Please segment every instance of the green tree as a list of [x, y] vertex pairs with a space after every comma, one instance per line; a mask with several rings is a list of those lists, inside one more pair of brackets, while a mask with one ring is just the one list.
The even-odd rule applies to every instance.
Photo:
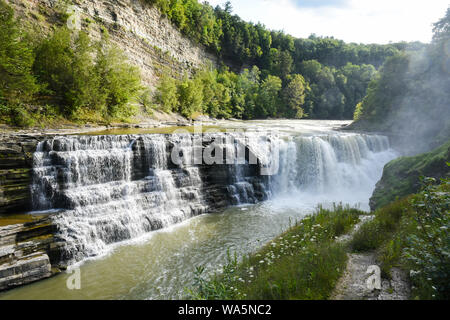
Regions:
[[287, 86], [283, 90], [282, 94], [284, 103], [286, 107], [286, 116], [290, 117], [301, 118], [306, 116], [304, 112], [303, 105], [305, 104], [306, 92], [310, 89], [306, 81], [302, 75], [296, 74], [289, 77]]
[[156, 93], [155, 98], [156, 102], [160, 105], [163, 111], [167, 112], [178, 111], [178, 102], [177, 81], [171, 77], [165, 74], [160, 80], [156, 89]]
[[64, 27], [57, 30], [48, 38], [43, 41], [37, 49], [34, 67], [35, 72], [40, 82], [44, 84], [47, 93], [54, 95], [59, 98], [62, 111], [66, 116], [76, 116], [80, 109], [85, 107], [93, 111], [98, 107], [104, 106], [106, 97], [100, 94], [100, 79], [94, 68], [94, 56], [96, 51], [87, 34], [81, 31], [79, 34], [74, 34], [68, 29]]
[[35, 78], [32, 73], [32, 66], [34, 62], [34, 56], [32, 48], [28, 44], [26, 34], [20, 29], [18, 24], [14, 17], [14, 12], [12, 8], [7, 5], [5, 1], [0, 0], [0, 103], [14, 104], [28, 101], [38, 89]]
[[279, 96], [279, 93], [282, 87], [282, 82], [280, 78], [276, 76], [269, 75], [261, 84], [258, 95], [257, 99], [256, 112], [256, 117], [263, 117], [261, 118], [270, 117], [275, 117], [279, 116], [277, 111], [281, 104]]
[[433, 25], [433, 41], [436, 42], [442, 42], [447, 40], [450, 39], [450, 8], [448, 8], [445, 16]]
[[179, 110], [180, 114], [186, 117], [191, 117], [193, 113], [198, 112], [202, 112], [203, 100], [203, 88], [201, 82], [196, 79], [188, 79], [187, 77], [180, 83], [178, 87], [179, 105]]
[[140, 71], [137, 67], [127, 63], [128, 60], [125, 54], [119, 49], [110, 45], [107, 40], [100, 43], [96, 63], [96, 72], [100, 78], [100, 90], [106, 98], [106, 115], [110, 117], [128, 117], [135, 114], [137, 111], [128, 104], [137, 97], [142, 88], [141, 83]]

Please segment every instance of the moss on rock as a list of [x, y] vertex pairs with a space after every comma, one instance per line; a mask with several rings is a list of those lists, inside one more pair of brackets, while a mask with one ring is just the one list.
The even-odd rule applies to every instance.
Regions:
[[430, 152], [410, 157], [402, 157], [390, 162], [385, 166], [381, 180], [377, 184], [375, 190], [370, 200], [370, 206], [372, 210], [385, 206], [395, 200], [418, 192], [420, 188], [420, 176], [432, 177], [438, 179], [449, 175], [450, 170], [446, 163], [450, 161], [450, 140], [445, 144]]

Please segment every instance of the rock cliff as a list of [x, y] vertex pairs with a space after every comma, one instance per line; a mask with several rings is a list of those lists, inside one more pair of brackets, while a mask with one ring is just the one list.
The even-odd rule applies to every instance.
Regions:
[[168, 19], [162, 16], [157, 8], [139, 0], [109, 0], [105, 1], [81, 0], [66, 1], [58, 0], [7, 0], [14, 8], [18, 16], [37, 25], [45, 33], [55, 25], [61, 25], [67, 17], [78, 17], [79, 27], [87, 32], [95, 39], [99, 39], [102, 27], [109, 31], [111, 42], [123, 50], [127, 55], [132, 63], [140, 67], [144, 83], [152, 89], [164, 71], [168, 71], [175, 77], [181, 77], [185, 72], [189, 73], [205, 64], [216, 64], [217, 59], [215, 55], [209, 53], [201, 46], [184, 36], [172, 25]]

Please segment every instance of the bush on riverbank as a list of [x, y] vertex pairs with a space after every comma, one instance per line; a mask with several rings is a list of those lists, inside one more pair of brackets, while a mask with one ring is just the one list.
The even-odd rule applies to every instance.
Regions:
[[383, 275], [389, 277], [392, 267], [400, 267], [410, 273], [412, 285], [412, 297], [420, 299], [450, 299], [450, 237], [449, 233], [450, 223], [450, 179], [443, 179], [440, 185], [436, 186], [435, 179], [429, 178], [423, 180], [423, 187], [421, 192], [408, 198], [397, 201], [375, 212], [375, 219], [362, 227], [355, 235], [351, 243], [352, 248], [357, 251], [377, 250]]
[[350, 231], [353, 226], [363, 212], [340, 205], [331, 210], [324, 209], [320, 207], [314, 215], [308, 216], [258, 251], [238, 262], [236, 257], [230, 257], [229, 263], [224, 266], [221, 273], [208, 278], [204, 273], [205, 269], [199, 266], [195, 275], [193, 288], [188, 291], [191, 299], [276, 299], [280, 300], [291, 299], [324, 299], [328, 298], [345, 268], [347, 259], [346, 250], [343, 244], [335, 243], [335, 238]]

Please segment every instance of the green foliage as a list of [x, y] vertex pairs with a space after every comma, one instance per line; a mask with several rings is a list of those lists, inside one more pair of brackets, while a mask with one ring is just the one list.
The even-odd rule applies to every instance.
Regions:
[[349, 231], [358, 220], [358, 216], [363, 212], [343, 206], [337, 206], [332, 210], [318, 209], [316, 214], [306, 217], [258, 251], [238, 262], [236, 256], [228, 259], [228, 263], [224, 267], [222, 273], [209, 276], [204, 275], [204, 267], [197, 268], [192, 289], [188, 290], [190, 298], [197, 299], [248, 299], [252, 300], [283, 299], [327, 299], [345, 268], [347, 256], [344, 246], [333, 242], [335, 238]]
[[444, 17], [436, 23], [434, 24], [433, 29], [433, 41], [437, 43], [441, 43], [450, 39], [450, 8], [448, 8], [445, 17]]
[[5, 1], [0, 0], [0, 103], [11, 104], [17, 104], [21, 102], [25, 102], [30, 100], [33, 94], [37, 92], [38, 88], [35, 78], [32, 73], [32, 67], [34, 60], [34, 56], [32, 48], [28, 43], [27, 34], [20, 28], [18, 23], [14, 18], [14, 13], [11, 7], [8, 6]]
[[[352, 119], [356, 106], [365, 95], [368, 84], [374, 76], [376, 70], [387, 58], [406, 48], [407, 44], [377, 45], [369, 45], [347, 44], [342, 41], [331, 38], [321, 38], [313, 35], [306, 39], [297, 39], [280, 31], [270, 31], [260, 24], [247, 23], [232, 13], [231, 3], [227, 2], [222, 9], [219, 5], [214, 9], [207, 3], [200, 4], [197, 0], [146, 0], [158, 7], [184, 34], [209, 48], [222, 58], [238, 66], [246, 65], [257, 66], [265, 80], [269, 75], [282, 79], [282, 89], [286, 87], [289, 74], [300, 74], [304, 76], [311, 89], [308, 93], [303, 108], [292, 112], [292, 106], [278, 105], [276, 109], [271, 106], [263, 107], [248, 94], [246, 103], [242, 103], [243, 95], [238, 95], [233, 99], [232, 90], [237, 88], [224, 85], [226, 90], [221, 86], [216, 87], [223, 95], [226, 104], [219, 108], [214, 100], [210, 101], [206, 91], [208, 107], [203, 110], [213, 116], [224, 117], [231, 116], [244, 119], [271, 117], [303, 117], [307, 115], [311, 118], [332, 119]], [[316, 74], [306, 74], [304, 62], [314, 60], [320, 67]], [[228, 95], [232, 95], [230, 103], [227, 101]], [[261, 102], [268, 97], [260, 97]]]
[[155, 97], [156, 103], [158, 103], [163, 111], [170, 112], [178, 109], [177, 81], [174, 79], [166, 75], [164, 75], [160, 81], [159, 81]]
[[417, 194], [395, 202], [376, 211], [374, 220], [362, 226], [351, 241], [352, 248], [357, 251], [377, 250], [384, 276], [389, 276], [391, 268], [395, 266], [400, 267], [409, 272], [412, 283], [412, 297], [420, 299], [443, 299], [448, 300], [450, 296], [449, 276], [450, 264], [450, 236], [448, 231], [450, 227], [450, 180], [442, 179], [441, 184], [436, 186], [436, 180], [432, 178], [423, 178], [422, 183], [422, 190]]
[[128, 117], [133, 115], [133, 109], [128, 108], [128, 103], [136, 96], [140, 89], [140, 78], [138, 69], [128, 64], [124, 55], [119, 49], [110, 46], [106, 35], [99, 43], [93, 42], [86, 33], [82, 32], [75, 34], [68, 29], [64, 27], [56, 30], [54, 34], [43, 41], [36, 51], [36, 60], [34, 68], [40, 82], [45, 84], [46, 92], [58, 97], [61, 101], [62, 111], [66, 116], [74, 118], [84, 118], [87, 113], [97, 114], [103, 117]]
[[[65, 27], [58, 28], [46, 37], [38, 37], [33, 34], [34, 39], [21, 29], [14, 17], [13, 9], [2, 0], [0, 0], [0, 87], [1, 121], [12, 125], [25, 126], [41, 125], [45, 122], [61, 121], [60, 116], [74, 120], [88, 120], [101, 121], [113, 118], [125, 119], [136, 113], [136, 107], [131, 104], [141, 91], [139, 70], [128, 63], [124, 53], [109, 44], [107, 31], [103, 32], [102, 39], [98, 42], [91, 40], [86, 32], [74, 32]], [[58, 2], [57, 9], [64, 13], [67, 3]], [[36, 107], [43, 103], [49, 103], [54, 106]], [[45, 112], [42, 116], [37, 112]]]
[[438, 179], [448, 176], [450, 172], [449, 168], [446, 164], [450, 159], [450, 141], [437, 148], [429, 152], [410, 157], [401, 157], [390, 162], [385, 166], [382, 177], [377, 185], [370, 201], [372, 209], [376, 209], [384, 206], [392, 202], [397, 198], [402, 198], [408, 195], [416, 193], [420, 190], [420, 176], [432, 177]]
[[411, 220], [403, 223], [411, 225], [416, 228], [415, 232], [408, 235], [405, 245], [403, 256], [406, 264], [411, 271], [412, 281], [415, 286], [414, 294], [423, 299], [443, 299], [448, 300], [450, 297], [450, 236], [449, 232], [450, 224], [450, 180], [444, 179], [441, 185], [436, 188], [434, 179], [424, 179], [424, 189], [410, 201], [414, 212]]
[[306, 81], [302, 75], [297, 74], [289, 77], [288, 82], [282, 93], [284, 104], [287, 108], [286, 113], [291, 117], [299, 119], [306, 115], [304, 111], [303, 107], [305, 103], [306, 94], [310, 89]]
[[101, 43], [97, 52], [95, 71], [100, 77], [100, 90], [105, 99], [107, 116], [115, 118], [120, 117], [128, 118], [136, 113], [137, 111], [128, 105], [138, 94], [141, 89], [141, 83], [140, 72], [138, 68], [130, 64], [126, 63], [127, 58], [123, 52], [117, 48], [111, 46], [107, 43]]
[[399, 222], [408, 204], [408, 199], [404, 199], [392, 203], [382, 208], [378, 209], [375, 213], [375, 219], [372, 221], [361, 226], [361, 228], [354, 235], [350, 243], [353, 250], [358, 252], [374, 250], [378, 248], [386, 241], [392, 237], [393, 233], [397, 230]]
[[256, 111], [255, 116], [264, 118], [267, 117], [277, 117], [277, 110], [280, 104], [279, 93], [282, 87], [282, 82], [280, 78], [276, 76], [269, 75], [266, 79], [262, 81], [256, 101]]
[[182, 115], [186, 117], [191, 117], [192, 114], [196, 112], [202, 112], [203, 102], [203, 88], [201, 82], [197, 79], [192, 80], [185, 78], [178, 87], [178, 96], [179, 100], [178, 107], [178, 112]]

